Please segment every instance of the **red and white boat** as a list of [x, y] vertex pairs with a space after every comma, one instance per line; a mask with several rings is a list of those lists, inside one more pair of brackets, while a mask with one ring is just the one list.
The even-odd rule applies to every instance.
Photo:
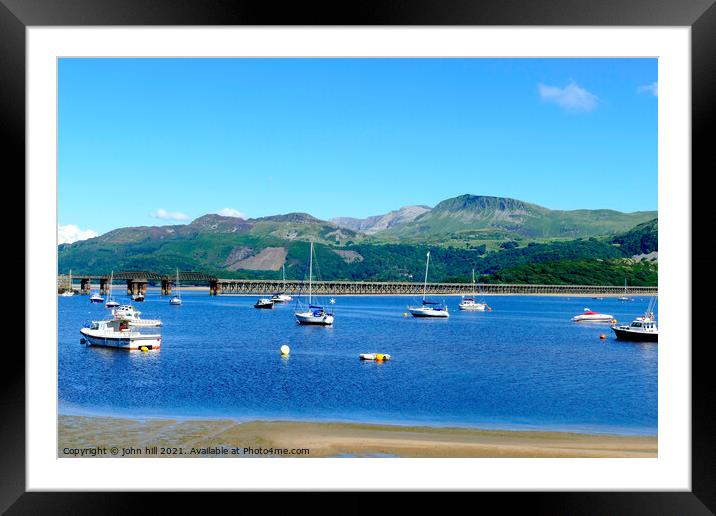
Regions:
[[609, 314], [605, 314], [593, 311], [588, 308], [585, 308], [583, 313], [572, 318], [572, 321], [577, 322], [599, 322], [612, 323], [616, 322], [613, 316]]

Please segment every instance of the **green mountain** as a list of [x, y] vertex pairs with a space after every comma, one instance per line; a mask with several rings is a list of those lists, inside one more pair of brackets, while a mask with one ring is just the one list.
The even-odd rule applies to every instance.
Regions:
[[[150, 270], [167, 274], [177, 269], [202, 271], [226, 278], [279, 278], [281, 266], [285, 266], [288, 278], [304, 278], [310, 240], [316, 244], [318, 278], [328, 280], [419, 281], [424, 271], [426, 251], [431, 250], [430, 281], [469, 281], [473, 267], [485, 281], [593, 283], [627, 277], [630, 284], [637, 285], [656, 281], [656, 263], [640, 264], [630, 257], [656, 249], [658, 226], [657, 219], [641, 220], [647, 214], [637, 213], [627, 214], [605, 210], [553, 211], [517, 200], [492, 197], [463, 196], [445, 201], [407, 222], [394, 225], [385, 223], [386, 227], [370, 236], [300, 212], [253, 219], [205, 215], [186, 225], [120, 228], [95, 238], [58, 246], [58, 272], [103, 274], [113, 270]], [[568, 238], [572, 233], [598, 236]], [[454, 234], [462, 235], [464, 240], [454, 240]], [[439, 240], [440, 235], [449, 237], [444, 241]]]
[[574, 210], [570, 211], [552, 210], [522, 201], [508, 198], [470, 195], [461, 195], [441, 202], [431, 210], [408, 222], [390, 227], [373, 235], [372, 240], [384, 242], [455, 242], [466, 241], [541, 240], [585, 238], [624, 232], [638, 224], [653, 219], [658, 215], [655, 211], [645, 212], [624, 213], [612, 210]]

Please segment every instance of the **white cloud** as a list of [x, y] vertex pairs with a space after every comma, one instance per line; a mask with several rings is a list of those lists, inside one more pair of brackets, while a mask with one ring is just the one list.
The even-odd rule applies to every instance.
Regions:
[[69, 243], [96, 237], [99, 234], [95, 231], [90, 229], [86, 230], [81, 230], [78, 226], [71, 224], [67, 225], [58, 225], [58, 244]]
[[189, 220], [189, 216], [181, 212], [175, 211], [168, 211], [162, 208], [158, 209], [150, 214], [152, 217], [161, 219], [179, 221]]
[[640, 86], [637, 90], [638, 93], [642, 93], [646, 92], [650, 93], [654, 96], [658, 96], [658, 82], [656, 81], [654, 82], [646, 85]]
[[552, 102], [557, 104], [569, 111], [591, 111], [596, 108], [599, 98], [595, 95], [571, 81], [568, 85], [563, 88], [541, 84], [538, 84], [538, 89], [541, 99], [546, 102]]
[[248, 217], [243, 213], [233, 208], [223, 208], [217, 212], [217, 214], [222, 216], [229, 217], [233, 217], [245, 219]]

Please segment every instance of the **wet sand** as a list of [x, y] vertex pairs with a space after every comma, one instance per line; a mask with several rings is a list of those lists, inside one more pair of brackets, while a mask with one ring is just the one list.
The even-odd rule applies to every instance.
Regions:
[[58, 418], [58, 457], [109, 457], [205, 457], [209, 456], [244, 457], [386, 457], [551, 457], [556, 458], [579, 457], [657, 457], [657, 436], [628, 436], [556, 432], [491, 430], [341, 423], [274, 421], [239, 422], [234, 420], [219, 420], [131, 419], [65, 415]]

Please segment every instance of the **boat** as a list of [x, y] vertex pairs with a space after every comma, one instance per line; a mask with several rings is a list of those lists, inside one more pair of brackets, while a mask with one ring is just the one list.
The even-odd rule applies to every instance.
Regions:
[[[104, 298], [98, 293], [95, 293], [90, 295], [90, 303], [94, 304], [98, 304], [104, 302]], [[90, 284], [89, 289], [90, 287], [90, 294], [92, 289], [91, 285], [91, 281], [90, 279]]]
[[614, 317], [609, 314], [605, 314], [593, 311], [588, 308], [584, 308], [584, 312], [582, 314], [572, 317], [572, 321], [577, 322], [605, 322], [614, 323], [615, 321]]
[[309, 278], [308, 301], [308, 309], [303, 309], [297, 304], [297, 309], [294, 314], [298, 323], [305, 325], [314, 325], [329, 326], [333, 324], [334, 320], [334, 316], [333, 311], [329, 312], [322, 306], [313, 304], [312, 289], [313, 248], [313, 243], [311, 241], [309, 255]]
[[409, 306], [408, 309], [411, 314], [415, 317], [427, 317], [448, 318], [449, 314], [448, 307], [440, 302], [430, 301], [426, 300], [426, 294], [428, 271], [429, 265], [430, 251], [428, 251], [427, 255], [424, 285], [422, 302], [420, 306]]
[[292, 296], [285, 294], [286, 289], [285, 266], [284, 264], [282, 267], [283, 287], [283, 291], [279, 293], [274, 294], [270, 299], [275, 303], [283, 303], [291, 301], [293, 299]]
[[652, 298], [649, 303], [647, 309], [642, 316], [635, 318], [630, 325], [614, 325], [611, 327], [614, 332], [617, 339], [620, 340], [642, 342], [658, 342], [658, 329], [656, 320], [653, 311], [656, 299]]
[[379, 361], [388, 360], [392, 359], [390, 354], [370, 353], [363, 353], [365, 354], [360, 354], [359, 357], [362, 360], [366, 360]]
[[132, 295], [132, 300], [138, 302], [143, 302], [145, 298], [144, 294], [140, 291]]
[[274, 307], [274, 303], [273, 299], [261, 298], [254, 304], [254, 308], [261, 309], [273, 309]]
[[72, 287], [72, 278], [71, 269], [69, 272], [69, 289], [64, 291], [61, 295], [61, 297], [70, 297], [74, 296], [74, 291]]
[[169, 300], [169, 304], [175, 306], [179, 306], [182, 304], [182, 300], [180, 295], [179, 276], [178, 268], [177, 267], [176, 282], [176, 292], [174, 296]]
[[633, 301], [633, 299], [628, 297], [627, 294], [627, 280], [625, 277], [624, 288], [624, 296], [619, 297], [618, 299], [621, 301]]
[[109, 284], [109, 291], [107, 303], [105, 305], [106, 308], [114, 308], [120, 306], [120, 303], [113, 299], [112, 295], [113, 285], [113, 270], [111, 273]]
[[477, 288], [475, 278], [475, 273], [473, 268], [472, 272], [473, 294], [471, 297], [467, 297], [463, 296], [461, 301], [459, 304], [459, 309], [465, 311], [482, 311], [491, 310], [489, 306], [485, 303], [476, 301], [477, 293]]
[[110, 347], [131, 350], [145, 349], [150, 350], [160, 348], [162, 339], [160, 334], [156, 333], [150, 334], [144, 334], [134, 328], [130, 321], [120, 318], [115, 318], [110, 320], [94, 321], [87, 323], [79, 330], [82, 336], [87, 345], [94, 346]]
[[131, 326], [142, 327], [157, 327], [162, 325], [161, 320], [156, 320], [140, 319], [141, 312], [137, 310], [131, 305], [126, 304], [120, 306], [112, 311], [113, 318], [116, 320], [124, 320], [129, 322]]

